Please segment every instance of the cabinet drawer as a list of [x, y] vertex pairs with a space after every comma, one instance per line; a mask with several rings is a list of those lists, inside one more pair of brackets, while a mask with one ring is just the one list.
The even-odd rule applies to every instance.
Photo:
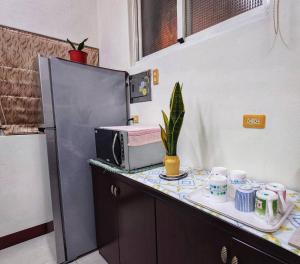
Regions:
[[278, 259], [259, 250], [233, 237], [232, 242], [232, 257], [229, 263], [236, 264], [252, 264], [256, 263], [271, 264], [282, 264], [286, 263]]

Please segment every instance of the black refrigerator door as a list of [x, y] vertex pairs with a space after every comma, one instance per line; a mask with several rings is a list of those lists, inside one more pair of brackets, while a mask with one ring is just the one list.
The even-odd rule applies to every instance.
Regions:
[[50, 59], [50, 67], [52, 88], [54, 117], [55, 117], [57, 150], [58, 162], [58, 175], [61, 200], [62, 220], [64, 234], [66, 258], [69, 261], [96, 248], [96, 244], [93, 200], [92, 181], [88, 159], [96, 157], [95, 139], [94, 132], [94, 127], [105, 126], [126, 125], [128, 118], [128, 109], [126, 85], [126, 72], [117, 71], [74, 63], [58, 59]]

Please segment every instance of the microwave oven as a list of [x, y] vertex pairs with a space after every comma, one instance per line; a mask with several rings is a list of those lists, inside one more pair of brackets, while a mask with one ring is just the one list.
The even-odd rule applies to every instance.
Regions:
[[95, 128], [96, 153], [98, 159], [105, 162], [129, 171], [153, 165], [162, 163], [165, 152], [160, 135], [160, 127], [130, 126], [120, 126], [118, 127], [105, 127]]

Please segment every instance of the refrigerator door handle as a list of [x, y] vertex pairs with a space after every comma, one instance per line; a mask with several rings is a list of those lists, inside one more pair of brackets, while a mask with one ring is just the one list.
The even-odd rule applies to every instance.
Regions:
[[120, 165], [115, 154], [115, 147], [116, 141], [118, 134], [119, 133], [115, 133], [112, 145], [112, 152], [114, 159], [115, 163], [118, 165]]

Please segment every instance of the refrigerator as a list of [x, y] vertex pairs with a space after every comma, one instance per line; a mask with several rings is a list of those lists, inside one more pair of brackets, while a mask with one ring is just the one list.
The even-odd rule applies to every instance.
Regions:
[[39, 68], [44, 124], [40, 127], [46, 136], [48, 156], [52, 206], [57, 258], [58, 263], [67, 263], [97, 248], [96, 239], [91, 171], [87, 160], [96, 156], [94, 128], [101, 126], [112, 126], [127, 125], [129, 116], [127, 84], [128, 76], [126, 72], [75, 63], [61, 59], [53, 58], [39, 57]]

